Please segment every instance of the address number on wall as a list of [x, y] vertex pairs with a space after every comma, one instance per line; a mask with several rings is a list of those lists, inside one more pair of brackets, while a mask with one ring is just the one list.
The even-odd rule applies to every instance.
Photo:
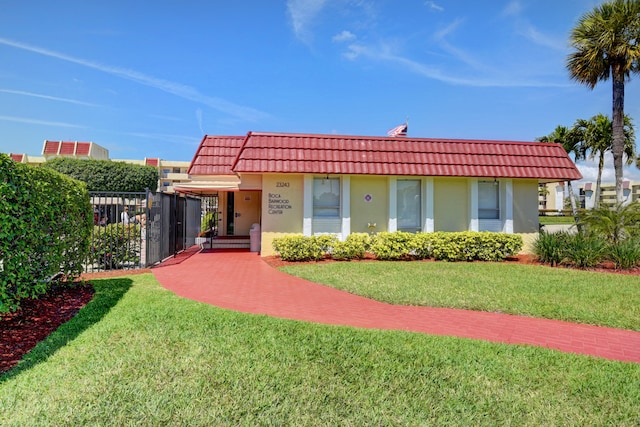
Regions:
[[288, 188], [290, 185], [290, 183], [288, 182], [276, 182], [276, 187], [279, 188]]

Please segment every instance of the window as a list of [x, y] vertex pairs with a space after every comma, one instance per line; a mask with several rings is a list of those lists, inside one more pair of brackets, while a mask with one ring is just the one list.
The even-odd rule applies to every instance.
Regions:
[[499, 182], [495, 181], [478, 181], [478, 219], [500, 219], [499, 191]]
[[397, 180], [397, 202], [398, 230], [414, 232], [421, 230], [421, 220], [422, 216], [421, 209], [421, 180]]
[[313, 187], [313, 216], [317, 218], [319, 217], [326, 218], [340, 218], [340, 182], [339, 178], [314, 178]]

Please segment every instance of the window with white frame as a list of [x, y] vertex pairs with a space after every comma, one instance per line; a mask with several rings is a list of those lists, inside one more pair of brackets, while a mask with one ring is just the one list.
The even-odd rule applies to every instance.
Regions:
[[314, 218], [340, 218], [340, 178], [314, 178], [313, 187], [313, 214]]
[[500, 186], [498, 181], [478, 181], [478, 219], [500, 219], [500, 213], [499, 194]]
[[421, 230], [421, 220], [422, 216], [421, 205], [421, 180], [417, 179], [409, 179], [405, 180], [397, 180], [397, 224], [398, 230], [403, 231], [415, 232]]

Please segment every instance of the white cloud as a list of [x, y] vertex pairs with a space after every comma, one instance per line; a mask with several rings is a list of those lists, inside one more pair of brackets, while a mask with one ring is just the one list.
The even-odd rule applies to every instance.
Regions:
[[518, 23], [517, 28], [517, 34], [521, 35], [535, 44], [553, 49], [557, 51], [564, 52], [568, 51], [568, 45], [566, 39], [558, 39], [540, 32], [537, 28], [525, 21], [523, 21]]
[[426, 1], [425, 4], [427, 6], [431, 9], [434, 10], [441, 12], [444, 11], [444, 8], [433, 1]]
[[337, 34], [332, 37], [332, 41], [335, 42], [339, 43], [344, 42], [355, 40], [356, 38], [355, 34], [351, 33], [350, 31], [344, 30], [343, 31]]
[[73, 99], [63, 98], [46, 95], [34, 93], [22, 91], [6, 89], [0, 89], [0, 93], [16, 94], [17, 95], [33, 97], [56, 101], [69, 103], [79, 105], [95, 107], [99, 106], [96, 104], [75, 100]]
[[327, 0], [287, 0], [287, 7], [294, 33], [297, 38], [306, 43], [309, 39], [311, 34], [310, 29], [315, 19], [325, 6]]
[[514, 0], [507, 4], [507, 5], [503, 10], [501, 15], [507, 17], [512, 16], [517, 16], [521, 13], [523, 8], [521, 3], [517, 0]]
[[544, 80], [529, 79], [516, 77], [517, 78], [510, 78], [501, 74], [491, 73], [486, 77], [478, 77], [476, 72], [472, 73], [474, 77], [466, 76], [460, 73], [457, 76], [448, 70], [444, 70], [438, 67], [416, 61], [397, 54], [390, 45], [370, 46], [355, 43], [348, 46], [348, 51], [343, 54], [346, 58], [353, 60], [361, 58], [377, 61], [390, 63], [404, 68], [410, 72], [420, 75], [426, 78], [435, 80], [454, 85], [474, 87], [565, 87], [569, 85], [565, 83], [558, 84]]
[[27, 118], [7, 116], [0, 116], [0, 120], [5, 121], [31, 124], [38, 125], [59, 127], [74, 128], [84, 128], [84, 126], [77, 125], [63, 122], [56, 122]]
[[173, 95], [205, 105], [217, 110], [237, 117], [249, 121], [257, 121], [268, 117], [268, 114], [249, 107], [240, 106], [220, 98], [208, 96], [201, 93], [196, 89], [190, 86], [150, 76], [144, 74], [133, 70], [105, 65], [67, 55], [46, 49], [29, 45], [11, 40], [0, 38], [0, 44], [58, 59], [101, 71], [105, 73], [133, 81], [140, 84], [155, 88]]

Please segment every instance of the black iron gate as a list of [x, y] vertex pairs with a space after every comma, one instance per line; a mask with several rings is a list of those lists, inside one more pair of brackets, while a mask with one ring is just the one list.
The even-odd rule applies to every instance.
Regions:
[[132, 269], [148, 267], [176, 254], [193, 245], [200, 229], [200, 219], [201, 199], [193, 197], [173, 194], [147, 192], [140, 193], [116, 193], [94, 192], [90, 194], [94, 212], [94, 227], [92, 235], [91, 252], [85, 264], [85, 271], [89, 272], [116, 269]]

